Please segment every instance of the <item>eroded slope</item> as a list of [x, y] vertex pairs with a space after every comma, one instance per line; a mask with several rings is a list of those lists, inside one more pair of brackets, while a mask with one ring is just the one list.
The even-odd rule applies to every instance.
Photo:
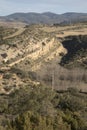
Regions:
[[65, 37], [65, 39], [62, 43], [65, 48], [67, 49], [68, 53], [63, 57], [61, 61], [61, 65], [64, 65], [69, 67], [82, 66], [85, 68], [87, 68], [87, 35], [79, 35], [77, 36], [71, 36]]

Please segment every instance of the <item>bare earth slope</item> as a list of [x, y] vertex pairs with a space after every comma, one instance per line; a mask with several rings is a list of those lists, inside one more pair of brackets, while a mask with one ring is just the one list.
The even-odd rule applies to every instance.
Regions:
[[[25, 26], [27, 27], [17, 29], [14, 33], [7, 36], [3, 37], [0, 42], [1, 43], [0, 50], [0, 88], [1, 92], [0, 93], [6, 93], [8, 94], [15, 89], [18, 89], [21, 85], [22, 84], [26, 84], [31, 81], [30, 77], [34, 80], [47, 84], [52, 87], [53, 82], [52, 80], [54, 79], [52, 75], [54, 74], [55, 79], [54, 88], [57, 89], [67, 89], [67, 88], [77, 84], [77, 88], [79, 86], [80, 89], [87, 90], [87, 84], [86, 79], [82, 81], [77, 83], [78, 82], [74, 79], [74, 74], [73, 76], [69, 81], [67, 77], [72, 73], [72, 72], [61, 67], [60, 67], [59, 63], [63, 62], [63, 58], [67, 56], [69, 53], [68, 47], [64, 46], [64, 42], [71, 37], [71, 39], [74, 37], [81, 37], [77, 35], [81, 35], [85, 40], [85, 36], [83, 36], [87, 34], [86, 28], [87, 30], [87, 25], [85, 24], [74, 24], [76, 25], [65, 26], [61, 26], [35, 25]], [[84, 51], [84, 56], [81, 56], [75, 60], [80, 62], [84, 61], [86, 62], [86, 50], [84, 50], [83, 49], [82, 54]], [[46, 80], [46, 76], [48, 73], [47, 67], [50, 71], [50, 72]], [[8, 78], [9, 80], [9, 84], [7, 88], [5, 87], [8, 82]], [[82, 38], [79, 38], [78, 40], [80, 44], [80, 42]], [[72, 59], [73, 64], [76, 63]], [[75, 77], [76, 79], [80, 74], [78, 73], [77, 77]], [[81, 78], [84, 74], [86, 73], [82, 73]], [[85, 69], [87, 64], [85, 63]], [[67, 75], [65, 77], [64, 73]], [[12, 81], [12, 76], [14, 80]], [[72, 47], [71, 45], [71, 49], [72, 51]], [[66, 61], [67, 63], [67, 59], [66, 57]], [[80, 49], [84, 48], [80, 46], [82, 48]], [[73, 44], [74, 40], [72, 43]], [[72, 84], [71, 81], [71, 80], [72, 80]], [[14, 88], [12, 87], [15, 86]], [[86, 45], [85, 48], [86, 49]]]

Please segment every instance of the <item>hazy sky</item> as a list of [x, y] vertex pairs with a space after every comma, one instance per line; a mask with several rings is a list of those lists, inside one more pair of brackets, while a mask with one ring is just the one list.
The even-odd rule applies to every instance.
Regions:
[[16, 12], [46, 12], [50, 11], [55, 13], [59, 13], [60, 15], [60, 13], [71, 12], [83, 12], [87, 13], [87, 0], [0, 0], [0, 15], [6, 15]]

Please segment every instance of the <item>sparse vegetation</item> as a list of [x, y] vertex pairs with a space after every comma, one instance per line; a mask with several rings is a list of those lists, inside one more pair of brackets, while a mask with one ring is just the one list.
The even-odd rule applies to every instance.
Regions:
[[[87, 95], [83, 94], [78, 91], [74, 93], [73, 94], [73, 90], [71, 90], [64, 92], [59, 92], [53, 91], [49, 88], [39, 85], [40, 86], [36, 86], [32, 84], [32, 86], [25, 86], [15, 91], [8, 96], [0, 96], [0, 111], [1, 115], [5, 118], [6, 117], [4, 125], [2, 124], [1, 126], [5, 128], [5, 130], [33, 130], [31, 129], [40, 130], [44, 130], [48, 129], [57, 130], [66, 130], [82, 130], [87, 128], [87, 123], [84, 116], [86, 116], [82, 113], [85, 113], [86, 115], [87, 99]], [[2, 122], [4, 121], [2, 120], [1, 120]], [[4, 101], [4, 105], [3, 103]]]
[[[86, 45], [87, 41], [87, 35], [82, 36], [83, 32], [82, 31], [83, 28], [87, 28], [86, 23], [83, 27], [79, 25], [75, 24], [76, 25], [66, 25], [62, 24], [61, 26], [56, 24], [52, 26], [44, 25], [28, 25], [25, 27], [20, 29], [5, 28], [7, 29], [1, 27], [0, 44], [0, 104], [0, 130], [87, 130], [87, 63], [86, 61], [87, 49]], [[64, 37], [69, 34], [71, 30], [72, 33], [72, 29], [76, 35], [72, 36]], [[77, 32], [79, 36], [76, 36]]]

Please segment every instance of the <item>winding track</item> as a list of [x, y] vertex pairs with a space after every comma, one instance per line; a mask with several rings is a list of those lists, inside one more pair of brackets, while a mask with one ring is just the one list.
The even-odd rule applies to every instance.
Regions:
[[12, 38], [19, 35], [25, 31], [25, 28], [20, 28], [13, 34], [3, 38], [4, 40], [7, 39]]

